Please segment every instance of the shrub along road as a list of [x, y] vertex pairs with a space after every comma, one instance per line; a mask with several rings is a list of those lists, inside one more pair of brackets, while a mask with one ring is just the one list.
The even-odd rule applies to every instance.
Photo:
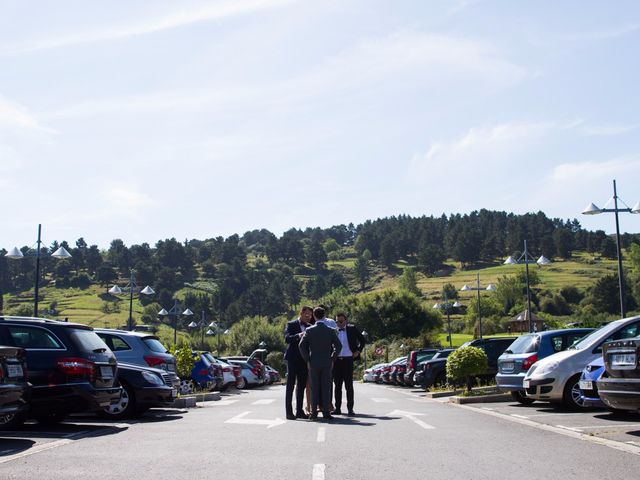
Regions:
[[[156, 480], [160, 477], [257, 479], [323, 479], [456, 478], [493, 479], [507, 471], [510, 477], [560, 478], [564, 477], [621, 478], [640, 467], [640, 448], [627, 445], [626, 451], [583, 439], [577, 432], [532, 427], [527, 420], [488, 410], [481, 415], [477, 406], [465, 408], [423, 398], [409, 391], [367, 384], [356, 384], [356, 417], [337, 417], [333, 422], [284, 421], [284, 386], [275, 386], [224, 395], [221, 401], [204, 403], [200, 408], [146, 416], [139, 421], [111, 425], [82, 418], [73, 419], [76, 426], [59, 426], [62, 441], [49, 438], [47, 449], [42, 442], [29, 445], [30, 439], [37, 436], [33, 428], [0, 435], [0, 446], [23, 441], [23, 449], [19, 452], [4, 448], [0, 454], [0, 476], [4, 479], [84, 479], [96, 476], [112, 479]], [[90, 433], [82, 436], [83, 423]], [[75, 435], [65, 437], [71, 429]]]

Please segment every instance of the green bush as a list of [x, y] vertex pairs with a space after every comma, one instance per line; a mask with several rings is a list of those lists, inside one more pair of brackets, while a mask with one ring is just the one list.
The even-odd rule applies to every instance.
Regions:
[[176, 368], [177, 374], [180, 378], [187, 379], [191, 379], [191, 373], [194, 367], [197, 360], [199, 360], [199, 355], [194, 356], [192, 352], [192, 348], [188, 346], [174, 350], [173, 354], [176, 359]]
[[486, 353], [482, 349], [471, 346], [466, 346], [458, 349], [451, 353], [447, 360], [446, 369], [447, 377], [455, 382], [465, 382], [468, 390], [470, 392], [474, 382], [473, 378], [486, 372], [488, 368], [488, 361]]

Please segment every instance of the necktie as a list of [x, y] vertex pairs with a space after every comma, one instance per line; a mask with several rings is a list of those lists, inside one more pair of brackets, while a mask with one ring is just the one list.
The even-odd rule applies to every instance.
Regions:
[[338, 331], [345, 331], [345, 328], [339, 328]]

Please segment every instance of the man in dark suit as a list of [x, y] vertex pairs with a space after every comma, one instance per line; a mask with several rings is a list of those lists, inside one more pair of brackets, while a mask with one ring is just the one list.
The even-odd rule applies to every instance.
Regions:
[[[307, 418], [303, 408], [304, 397], [308, 376], [308, 370], [307, 365], [300, 352], [299, 347], [299, 343], [304, 333], [312, 318], [312, 308], [308, 306], [303, 306], [300, 312], [299, 318], [288, 322], [285, 331], [285, 340], [287, 344], [287, 348], [284, 357], [287, 362], [287, 380], [285, 398], [286, 419], [293, 420], [297, 418]], [[292, 405], [294, 386], [296, 393], [296, 413], [294, 414]]]
[[317, 307], [313, 312], [316, 324], [306, 329], [299, 345], [300, 353], [308, 364], [311, 381], [311, 411], [310, 420], [317, 421], [318, 404], [321, 393], [323, 417], [328, 420], [332, 418], [330, 413], [331, 407], [331, 373], [333, 361], [339, 353], [341, 346], [336, 330], [326, 325], [321, 319], [324, 319], [324, 309]]
[[341, 342], [341, 349], [333, 367], [334, 395], [335, 407], [334, 414], [341, 414], [342, 394], [342, 388], [343, 382], [346, 390], [348, 415], [355, 416], [354, 407], [353, 372], [354, 360], [358, 358], [365, 345], [365, 341], [364, 337], [355, 325], [349, 324], [345, 313], [338, 313], [336, 319], [338, 330], [338, 336]]

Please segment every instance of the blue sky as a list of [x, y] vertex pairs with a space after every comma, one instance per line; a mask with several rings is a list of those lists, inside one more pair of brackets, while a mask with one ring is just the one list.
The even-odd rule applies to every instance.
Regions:
[[[105, 248], [116, 237], [128, 245], [168, 238], [201, 239], [264, 227], [279, 235], [290, 227], [328, 226], [399, 214], [434, 215], [468, 212], [482, 208], [520, 213], [542, 210], [550, 217], [577, 218], [585, 228], [614, 231], [613, 215], [589, 217], [579, 214], [590, 201], [602, 207], [612, 195], [612, 179], [617, 179], [619, 197], [631, 207], [640, 199], [640, 97], [638, 93], [640, 30], [640, 3], [587, 1], [539, 2], [485, 1], [266, 0], [93, 2], [0, 0], [0, 198], [3, 208], [0, 248], [35, 243], [38, 222], [43, 224], [44, 241], [84, 239]], [[640, 215], [620, 215], [622, 231], [640, 232]]]

